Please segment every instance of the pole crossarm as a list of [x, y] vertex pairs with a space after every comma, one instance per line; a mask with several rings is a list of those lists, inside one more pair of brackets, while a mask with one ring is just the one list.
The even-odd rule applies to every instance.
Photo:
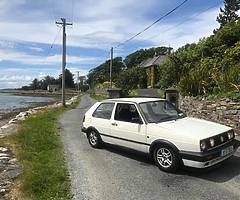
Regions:
[[[55, 23], [59, 25], [65, 25], [63, 24], [65, 23], [61, 22], [56, 21]], [[72, 26], [74, 24], [65, 22], [66, 27], [68, 25]]]

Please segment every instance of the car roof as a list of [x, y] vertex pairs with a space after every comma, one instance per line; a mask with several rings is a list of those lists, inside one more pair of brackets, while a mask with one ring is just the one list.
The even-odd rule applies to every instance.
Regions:
[[136, 97], [132, 98], [123, 98], [107, 99], [102, 102], [110, 102], [108, 101], [115, 102], [132, 102], [137, 103], [150, 102], [155, 101], [164, 100], [166, 99], [159, 98], [155, 98], [139, 97]]

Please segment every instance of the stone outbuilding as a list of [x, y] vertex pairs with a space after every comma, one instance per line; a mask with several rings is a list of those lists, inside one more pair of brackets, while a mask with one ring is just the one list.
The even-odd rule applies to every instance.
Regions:
[[139, 67], [145, 68], [147, 73], [148, 79], [148, 87], [150, 88], [154, 88], [156, 84], [157, 68], [157, 66], [163, 63], [167, 59], [168, 55], [160, 55], [156, 56], [152, 57], [154, 58], [149, 58], [140, 63]]
[[48, 85], [47, 87], [47, 91], [51, 92], [55, 92], [59, 91], [60, 87], [59, 85]]

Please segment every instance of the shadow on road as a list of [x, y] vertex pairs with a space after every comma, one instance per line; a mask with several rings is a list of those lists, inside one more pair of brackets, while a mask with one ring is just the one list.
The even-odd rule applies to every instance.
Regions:
[[184, 170], [188, 175], [203, 179], [219, 183], [223, 183], [235, 178], [236, 176], [236, 179], [239, 183], [240, 185], [240, 157], [234, 156], [220, 164], [210, 168], [201, 170], [200, 169], [186, 168]]
[[[226, 161], [218, 165], [205, 169], [198, 169], [186, 167], [182, 167], [176, 174], [181, 175], [194, 177], [214, 182], [219, 183], [223, 183], [235, 178], [236, 178], [235, 182], [236, 180], [240, 185], [240, 157], [236, 156], [232, 157]], [[115, 145], [105, 144], [104, 149], [105, 149], [110, 152], [115, 153], [120, 155], [140, 162], [140, 164], [145, 166], [148, 165], [154, 165], [154, 163], [147, 154], [137, 151], [123, 147], [117, 146]]]
[[118, 145], [105, 144], [103, 148], [110, 152], [115, 153], [120, 155], [137, 161], [140, 162], [141, 165], [152, 165], [153, 163], [153, 161], [149, 158], [148, 154], [133, 150], [125, 147], [117, 146]]

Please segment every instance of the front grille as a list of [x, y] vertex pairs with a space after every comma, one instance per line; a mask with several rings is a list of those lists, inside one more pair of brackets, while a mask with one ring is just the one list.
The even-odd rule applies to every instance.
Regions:
[[227, 142], [228, 140], [229, 142], [228, 136], [228, 132], [224, 132], [226, 133], [223, 133], [214, 137], [215, 142], [215, 146], [218, 146]]
[[233, 139], [229, 139], [228, 137], [228, 133], [231, 131], [233, 130], [231, 130], [229, 131], [225, 132], [221, 134], [211, 137], [212, 138], [214, 139], [215, 143], [214, 147], [211, 147], [210, 145], [210, 140], [209, 142], [210, 137], [207, 141], [208, 141], [207, 147], [208, 145], [208, 150], [210, 150], [222, 145], [227, 143]]

